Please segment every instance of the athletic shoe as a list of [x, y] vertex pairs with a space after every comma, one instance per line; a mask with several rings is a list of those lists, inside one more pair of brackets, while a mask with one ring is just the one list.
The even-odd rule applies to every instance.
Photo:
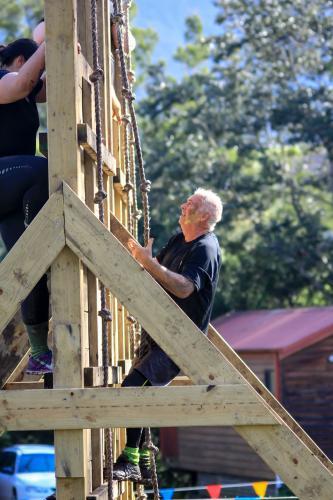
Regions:
[[49, 350], [45, 353], [34, 357], [30, 356], [27, 368], [26, 370], [26, 374], [41, 375], [48, 373], [52, 373], [53, 369], [52, 356], [52, 351]]
[[153, 486], [152, 485], [152, 477], [151, 464], [146, 461], [148, 460], [144, 460], [140, 459], [139, 464], [141, 475], [141, 479], [139, 483], [149, 487]]
[[113, 479], [119, 481], [131, 481], [138, 482], [141, 478], [140, 467], [128, 461], [127, 457], [125, 455], [121, 454], [118, 458], [116, 462], [113, 467]]

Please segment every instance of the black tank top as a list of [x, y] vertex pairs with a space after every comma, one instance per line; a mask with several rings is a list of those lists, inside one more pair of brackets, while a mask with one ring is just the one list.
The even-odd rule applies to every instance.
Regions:
[[[35, 100], [36, 96], [44, 83], [40, 80], [29, 96], [12, 103], [6, 104], [0, 104], [0, 157], [6, 156], [25, 155], [35, 155], [36, 149], [36, 136], [39, 125], [39, 119], [38, 112]], [[6, 70], [0, 69], [0, 79], [9, 72]]]

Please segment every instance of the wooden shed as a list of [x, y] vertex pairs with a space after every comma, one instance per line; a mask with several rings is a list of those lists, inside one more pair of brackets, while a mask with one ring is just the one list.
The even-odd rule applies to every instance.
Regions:
[[[333, 307], [303, 308], [251, 311], [234, 313], [219, 317], [213, 323], [216, 329], [241, 357], [328, 456], [333, 458]], [[205, 427], [191, 428], [165, 429], [161, 430], [161, 450], [174, 466], [200, 473], [211, 473], [258, 479], [271, 479], [275, 475], [232, 428]]]

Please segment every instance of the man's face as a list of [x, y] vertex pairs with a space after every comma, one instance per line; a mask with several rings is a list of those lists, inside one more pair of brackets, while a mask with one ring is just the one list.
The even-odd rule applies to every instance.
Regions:
[[198, 224], [202, 219], [202, 213], [200, 213], [200, 209], [202, 205], [202, 196], [194, 194], [188, 198], [186, 202], [181, 205], [181, 214], [179, 220], [181, 227], [188, 224]]

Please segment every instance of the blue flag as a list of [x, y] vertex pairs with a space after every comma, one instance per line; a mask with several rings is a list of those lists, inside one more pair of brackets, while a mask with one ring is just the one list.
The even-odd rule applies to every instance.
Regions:
[[163, 500], [171, 500], [173, 496], [174, 492], [174, 488], [170, 488], [168, 489], [161, 489], [160, 492], [162, 496]]

